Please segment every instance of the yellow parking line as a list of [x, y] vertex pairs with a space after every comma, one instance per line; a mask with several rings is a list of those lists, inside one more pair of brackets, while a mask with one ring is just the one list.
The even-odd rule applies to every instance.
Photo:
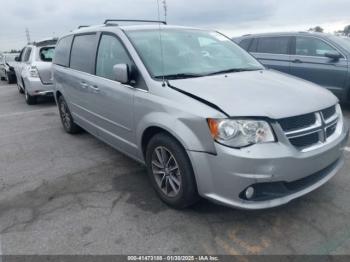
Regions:
[[236, 256], [240, 255], [240, 252], [235, 249], [235, 248], [231, 246], [226, 242], [220, 238], [219, 237], [215, 237], [215, 241], [217, 245], [223, 249], [228, 255]]
[[270, 240], [264, 237], [260, 238], [259, 237], [259, 242], [260, 243], [256, 244], [249, 243], [237, 237], [236, 232], [237, 231], [233, 230], [229, 233], [229, 238], [233, 241], [238, 245], [249, 252], [249, 254], [256, 255], [257, 255], [270, 246]]

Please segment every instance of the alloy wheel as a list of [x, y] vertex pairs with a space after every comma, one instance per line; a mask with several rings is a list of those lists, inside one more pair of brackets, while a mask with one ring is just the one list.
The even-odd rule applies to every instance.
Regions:
[[26, 102], [27, 101], [29, 100], [29, 95], [27, 91], [27, 89], [24, 90]]
[[181, 174], [179, 166], [174, 156], [168, 149], [163, 146], [158, 146], [154, 151], [152, 155], [152, 171], [156, 182], [158, 186], [165, 195], [169, 197], [176, 197], [181, 189]]
[[71, 126], [71, 119], [69, 111], [67, 106], [65, 102], [62, 101], [60, 105], [60, 110], [62, 121], [66, 128], [69, 130]]

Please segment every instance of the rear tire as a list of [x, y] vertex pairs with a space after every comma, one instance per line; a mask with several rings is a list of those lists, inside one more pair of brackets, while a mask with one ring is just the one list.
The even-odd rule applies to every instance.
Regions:
[[12, 84], [16, 83], [15, 78], [15, 76], [7, 74], [7, 82], [8, 84]]
[[33, 96], [32, 96], [28, 93], [27, 89], [24, 90], [25, 96], [25, 100], [28, 105], [33, 105], [37, 104], [37, 97]]
[[199, 200], [194, 173], [191, 163], [186, 151], [179, 142], [170, 136], [164, 133], [161, 133], [154, 136], [147, 145], [146, 158], [147, 169], [150, 179], [155, 190], [163, 202], [172, 207], [178, 209], [182, 209], [190, 206], [194, 204]]
[[20, 94], [24, 94], [24, 91], [23, 90], [17, 82], [17, 84], [18, 90]]
[[74, 123], [71, 113], [65, 100], [62, 95], [58, 98], [58, 104], [59, 112], [62, 124], [66, 132], [70, 134], [76, 134], [81, 132], [83, 130], [78, 125]]

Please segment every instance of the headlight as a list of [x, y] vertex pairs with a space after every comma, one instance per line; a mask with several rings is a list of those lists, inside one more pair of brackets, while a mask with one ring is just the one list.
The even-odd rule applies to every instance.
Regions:
[[231, 147], [238, 148], [244, 147], [255, 144], [262, 143], [274, 142], [276, 141], [272, 130], [269, 124], [265, 121], [258, 120], [222, 119], [208, 119], [208, 123], [210, 131], [212, 136], [216, 141], [220, 143]]

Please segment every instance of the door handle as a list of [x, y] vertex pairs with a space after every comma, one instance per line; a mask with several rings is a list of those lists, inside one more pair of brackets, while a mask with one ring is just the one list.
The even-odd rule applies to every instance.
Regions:
[[99, 87], [95, 85], [91, 85], [90, 87], [93, 91], [95, 93], [99, 93], [100, 91]]
[[84, 82], [81, 82], [80, 84], [82, 88], [86, 89], [88, 86], [88, 84]]
[[291, 62], [293, 63], [303, 63], [303, 61], [299, 59], [296, 59]]

